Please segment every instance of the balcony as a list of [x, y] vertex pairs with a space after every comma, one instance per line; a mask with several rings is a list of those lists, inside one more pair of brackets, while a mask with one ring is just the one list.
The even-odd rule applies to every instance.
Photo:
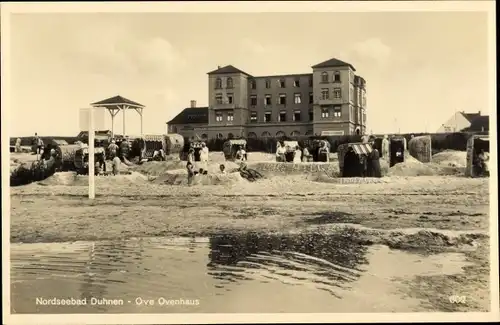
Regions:
[[331, 105], [341, 105], [346, 103], [344, 99], [342, 98], [331, 98], [325, 99], [320, 98], [316, 99], [316, 101], [317, 104], [322, 106]]
[[234, 109], [236, 108], [236, 104], [234, 103], [220, 103], [222, 104], [217, 103], [215, 104], [214, 104], [212, 108], [215, 110], [221, 110]]
[[319, 98], [317, 101], [318, 104], [321, 105], [333, 105], [335, 101], [333, 98], [331, 98], [325, 99]]

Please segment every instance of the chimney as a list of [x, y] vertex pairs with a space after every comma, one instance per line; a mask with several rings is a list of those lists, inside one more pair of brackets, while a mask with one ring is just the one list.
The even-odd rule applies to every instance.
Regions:
[[481, 115], [481, 111], [479, 109], [478, 114], [480, 117]]
[[191, 100], [191, 104], [190, 107], [192, 108], [196, 108], [196, 100]]
[[221, 69], [221, 67], [222, 66], [218, 65], [218, 69]]

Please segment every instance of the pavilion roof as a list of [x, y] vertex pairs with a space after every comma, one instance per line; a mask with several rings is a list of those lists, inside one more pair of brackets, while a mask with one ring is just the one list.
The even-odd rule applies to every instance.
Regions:
[[109, 106], [128, 106], [132, 108], [144, 108], [145, 106], [143, 105], [123, 97], [119, 95], [97, 102], [90, 104], [95, 107], [98, 106], [104, 107]]

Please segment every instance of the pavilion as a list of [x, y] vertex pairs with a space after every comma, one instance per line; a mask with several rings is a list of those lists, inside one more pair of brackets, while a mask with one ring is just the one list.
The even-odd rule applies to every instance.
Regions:
[[143, 109], [146, 107], [143, 105], [118, 95], [118, 96], [113, 97], [97, 102], [90, 104], [94, 108], [105, 108], [110, 113], [112, 121], [112, 125], [111, 130], [112, 136], [114, 136], [114, 118], [121, 110], [123, 113], [123, 135], [126, 135], [125, 111], [129, 109], [134, 109], [140, 116], [140, 124], [141, 136], [143, 133]]

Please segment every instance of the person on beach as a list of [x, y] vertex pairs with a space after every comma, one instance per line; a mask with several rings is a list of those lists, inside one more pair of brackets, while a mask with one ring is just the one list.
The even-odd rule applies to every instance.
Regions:
[[384, 135], [382, 142], [381, 150], [382, 150], [381, 154], [381, 158], [388, 160], [389, 156], [389, 140], [387, 135]]
[[44, 144], [42, 139], [39, 137], [37, 133], [35, 133], [34, 141], [36, 146], [36, 150], [37, 160], [39, 159], [39, 156], [43, 155], [43, 148]]
[[188, 161], [186, 166], [188, 177], [188, 185], [192, 185], [193, 179], [195, 174], [194, 169], [193, 163]]
[[114, 159], [115, 156], [117, 156], [118, 146], [117, 144], [116, 146], [116, 141], [113, 139], [108, 147], [108, 150], [109, 156], [111, 160]]
[[489, 174], [489, 155], [490, 154], [486, 153], [482, 148], [478, 156], [477, 157], [479, 168], [479, 172], [480, 176], [484, 176], [488, 174]]
[[113, 175], [117, 175], [119, 174], [119, 170], [121, 162], [120, 158], [117, 156], [115, 156], [112, 160], [112, 171]]
[[15, 152], [20, 153], [21, 151], [21, 139], [19, 138], [16, 139], [15, 148]]
[[286, 148], [279, 142], [277, 142], [276, 159], [279, 162], [284, 162], [286, 161], [285, 156], [286, 152]]
[[308, 162], [309, 160], [310, 154], [308, 149], [306, 148], [308, 147], [304, 147], [302, 154], [302, 161], [304, 162]]
[[236, 159], [240, 161], [242, 161], [246, 160], [246, 152], [243, 147], [244, 146], [239, 146], [239, 148], [236, 154]]
[[226, 174], [226, 169], [224, 164], [221, 164], [219, 167], [221, 175], [222, 174]]
[[190, 148], [187, 155], [187, 160], [189, 163], [190, 161], [192, 165], [193, 164], [195, 160], [194, 156], [195, 152], [193, 148]]
[[296, 146], [295, 149], [293, 158], [293, 162], [294, 164], [303, 162], [302, 161], [302, 152], [299, 146]]
[[209, 154], [209, 150], [204, 141], [201, 144], [200, 157], [200, 161], [202, 166], [206, 168], [208, 167]]
[[329, 150], [326, 141], [322, 141], [319, 149], [318, 150], [318, 160], [324, 162], [329, 162]]

